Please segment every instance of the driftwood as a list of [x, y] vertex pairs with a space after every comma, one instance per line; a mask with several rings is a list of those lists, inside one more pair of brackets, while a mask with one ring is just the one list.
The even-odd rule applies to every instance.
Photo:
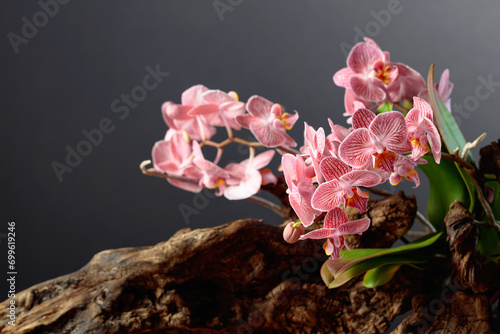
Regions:
[[[326, 258], [319, 242], [305, 241], [289, 246], [281, 239], [282, 227], [267, 225], [258, 220], [246, 219], [217, 227], [195, 230], [183, 229], [166, 241], [155, 246], [110, 250], [99, 253], [84, 267], [78, 271], [34, 286], [16, 295], [17, 316], [15, 328], [7, 324], [6, 301], [0, 305], [0, 333], [384, 333], [396, 317], [410, 310], [412, 306], [418, 311], [420, 306], [413, 297], [436, 293], [435, 276], [414, 268], [403, 266], [390, 283], [375, 289], [364, 288], [359, 277], [336, 289], [328, 289], [320, 278], [319, 269]], [[416, 208], [415, 199], [399, 194], [376, 201], [370, 201], [368, 214], [376, 224], [360, 238], [351, 240], [352, 245], [366, 247], [387, 247], [387, 240], [380, 235], [391, 235], [395, 241], [411, 227]], [[483, 297], [474, 296], [474, 307], [463, 312], [478, 312], [487, 326], [490, 316]], [[419, 319], [419, 313], [414, 311], [410, 322], [396, 331], [401, 334]], [[457, 296], [455, 306], [467, 297]], [[466, 333], [456, 329], [454, 333]]]

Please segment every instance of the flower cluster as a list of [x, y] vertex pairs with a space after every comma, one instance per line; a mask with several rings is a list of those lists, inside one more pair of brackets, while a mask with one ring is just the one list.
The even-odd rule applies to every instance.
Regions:
[[[291, 205], [304, 226], [309, 227], [316, 218], [325, 217], [323, 227], [303, 235], [299, 239], [326, 239], [324, 250], [334, 258], [340, 258], [340, 251], [345, 244], [343, 236], [347, 234], [361, 234], [369, 228], [369, 220], [363, 219], [349, 222], [342, 208], [353, 207], [362, 213], [367, 211], [368, 194], [358, 187], [373, 187], [389, 180], [392, 185], [398, 184], [403, 177], [414, 182], [417, 187], [420, 182], [414, 166], [428, 162], [420, 157], [431, 151], [438, 164], [441, 157], [441, 142], [439, 133], [434, 124], [431, 106], [425, 100], [427, 88], [420, 74], [406, 65], [389, 61], [389, 52], [383, 52], [374, 41], [367, 39], [365, 43], [358, 43], [352, 50], [347, 59], [347, 67], [334, 74], [334, 83], [345, 88], [345, 107], [351, 128], [345, 128], [329, 120], [331, 134], [327, 135], [322, 127], [316, 130], [305, 124], [304, 143], [299, 155], [285, 154], [282, 160]], [[452, 87], [448, 80], [448, 71], [444, 72], [440, 85], [443, 99], [448, 99]], [[397, 106], [407, 113], [396, 111], [373, 113], [384, 103]], [[409, 99], [413, 100], [412, 109], [408, 111], [402, 105], [408, 105]]]
[[[298, 113], [292, 114], [286, 113], [281, 105], [273, 103], [259, 96], [252, 96], [247, 103], [240, 102], [235, 92], [226, 93], [219, 90], [211, 90], [201, 84], [188, 89], [182, 94], [181, 103], [165, 102], [162, 107], [163, 118], [169, 127], [164, 139], [154, 145], [152, 155], [155, 170], [166, 173], [168, 181], [175, 186], [193, 192], [200, 192], [203, 188], [218, 189], [217, 196], [223, 195], [230, 200], [244, 199], [256, 194], [260, 189], [262, 184], [273, 184], [277, 182], [276, 176], [268, 170], [262, 170], [273, 158], [275, 151], [270, 149], [255, 156], [255, 147], [263, 146], [285, 150], [298, 144], [285, 132], [292, 128], [298, 117]], [[223, 168], [218, 165], [224, 149], [230, 142], [249, 146], [250, 157], [238, 163], [231, 163]], [[250, 130], [259, 142], [249, 142], [233, 136], [233, 130], [239, 131], [242, 127]], [[219, 144], [211, 141], [217, 127], [225, 127], [229, 138]], [[217, 148], [217, 155], [213, 161], [207, 160], [202, 151], [204, 146]]]
[[[239, 101], [236, 93], [209, 89], [201, 85], [191, 87], [182, 94], [181, 104], [166, 102], [162, 107], [163, 117], [169, 128], [164, 139], [155, 144], [152, 155], [155, 170], [164, 174], [169, 182], [188, 191], [197, 192], [204, 188], [218, 189], [217, 195], [232, 199], [244, 199], [256, 194], [263, 184], [276, 184], [277, 177], [268, 170], [262, 170], [272, 159], [276, 151], [282, 154], [282, 164], [290, 204], [302, 223], [289, 224], [283, 233], [288, 243], [306, 239], [326, 239], [324, 248], [327, 254], [338, 259], [345, 244], [344, 236], [348, 234], [361, 234], [369, 228], [371, 222], [366, 218], [349, 222], [344, 209], [351, 206], [362, 213], [367, 211], [368, 194], [359, 188], [376, 186], [389, 180], [392, 185], [398, 184], [403, 177], [419, 185], [420, 181], [414, 166], [427, 163], [422, 156], [430, 152], [438, 164], [441, 157], [441, 139], [433, 121], [433, 112], [429, 104], [426, 84], [420, 74], [405, 64], [392, 62], [388, 52], [384, 51], [372, 40], [367, 38], [353, 47], [347, 59], [347, 67], [338, 71], [333, 78], [335, 84], [345, 89], [345, 111], [350, 129], [329, 121], [330, 134], [321, 127], [316, 130], [305, 122], [304, 145], [297, 152], [291, 148], [298, 145], [287, 133], [298, 119], [298, 113], [288, 114], [281, 105], [254, 95], [245, 103]], [[220, 167], [219, 162], [224, 149], [230, 142], [249, 146], [250, 157], [244, 161]], [[452, 86], [446, 69], [436, 89], [448, 106]], [[233, 132], [242, 128], [250, 130], [258, 142], [250, 142], [234, 136]], [[225, 127], [228, 138], [219, 144], [212, 140], [217, 127]], [[203, 146], [217, 148], [217, 154], [214, 160], [207, 160], [202, 151]], [[305, 228], [324, 218], [323, 227], [305, 234]], [[255, 156], [255, 148], [260, 146], [273, 148]]]

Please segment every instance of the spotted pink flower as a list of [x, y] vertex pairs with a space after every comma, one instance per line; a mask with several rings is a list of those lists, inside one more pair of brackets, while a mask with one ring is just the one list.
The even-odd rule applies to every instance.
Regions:
[[420, 73], [419, 73], [410, 67], [404, 64], [398, 63], [392, 63], [397, 69], [398, 74], [394, 81], [387, 87], [388, 91], [389, 99], [391, 102], [398, 103], [404, 100], [411, 100], [413, 97], [418, 95], [422, 90], [426, 89], [426, 84]]
[[[411, 144], [408, 140], [408, 132], [404, 116], [400, 112], [393, 111], [380, 114], [373, 119], [368, 128], [361, 127], [353, 131], [342, 143], [339, 148], [339, 154], [342, 160], [348, 164], [356, 168], [363, 168], [370, 164], [376, 168], [383, 169], [389, 173], [394, 172], [394, 165], [397, 155], [411, 151]], [[353, 123], [356, 116], [356, 112], [353, 116]]]
[[398, 68], [389, 62], [386, 64], [384, 53], [372, 43], [358, 43], [352, 49], [347, 59], [347, 67], [342, 69], [335, 73], [334, 78], [334, 83], [338, 86], [351, 89], [355, 96], [361, 100], [377, 102], [381, 102], [387, 100], [387, 86], [395, 80], [398, 75]]
[[327, 213], [324, 222], [323, 228], [318, 229], [301, 236], [299, 240], [310, 239], [327, 239], [324, 246], [325, 251], [327, 255], [331, 255], [333, 259], [340, 259], [340, 252], [344, 246], [349, 247], [345, 244], [344, 235], [361, 234], [369, 228], [370, 224], [370, 218], [363, 218], [349, 222], [347, 214], [340, 208], [336, 207]]
[[396, 170], [390, 176], [390, 183], [394, 186], [398, 184], [404, 176], [408, 180], [415, 183], [415, 188], [419, 186], [420, 182], [419, 177], [417, 171], [413, 168], [419, 164], [427, 164], [426, 160], [420, 158], [415, 161], [407, 156], [399, 155], [394, 165]]
[[312, 165], [315, 173], [316, 179], [318, 183], [323, 183], [323, 177], [319, 166], [322, 159], [327, 156], [330, 156], [327, 146], [324, 129], [320, 127], [317, 131], [306, 123], [305, 122], [304, 145], [301, 149], [304, 157], [307, 157], [306, 164]]
[[289, 200], [292, 207], [303, 224], [306, 227], [311, 225], [316, 215], [320, 213], [311, 206], [311, 199], [316, 188], [312, 183], [312, 180], [306, 176], [306, 165], [301, 155], [294, 156], [290, 154], [285, 154], [282, 158], [282, 165], [285, 178], [288, 188]]
[[250, 114], [240, 115], [236, 117], [236, 122], [245, 128], [249, 129], [260, 143], [267, 147], [292, 146], [297, 146], [296, 142], [286, 133], [286, 130], [290, 130], [298, 118], [298, 112], [292, 115], [284, 111], [282, 106], [278, 104], [274, 104], [266, 99], [262, 97], [255, 95], [248, 100], [246, 107]]
[[441, 141], [439, 133], [433, 122], [433, 112], [429, 103], [422, 99], [417, 97], [414, 97], [413, 109], [409, 111], [406, 117], [406, 122], [408, 129], [408, 138], [411, 142], [413, 148], [412, 153], [412, 158], [415, 160], [427, 153], [429, 150], [428, 141], [432, 149], [432, 153], [437, 163], [440, 163], [441, 153]]
[[313, 208], [322, 211], [329, 211], [340, 205], [344, 200], [346, 206], [350, 206], [358, 209], [362, 213], [367, 211], [367, 206], [368, 194], [360, 190], [358, 186], [371, 187], [380, 184], [383, 180], [380, 176], [373, 172], [360, 170], [351, 172], [351, 168], [341, 160], [334, 157], [327, 157], [322, 160], [320, 166], [321, 170], [326, 182], [319, 185], [314, 194], [311, 202]]
[[[266, 166], [267, 166], [272, 159], [275, 153], [275, 150], [269, 150], [249, 159], [247, 159], [239, 163], [231, 163], [224, 169], [229, 173], [230, 177], [227, 181], [227, 185], [224, 192], [225, 197], [231, 200], [238, 200], [248, 198], [256, 194], [260, 190], [263, 179], [262, 174], [258, 171]], [[272, 182], [267, 175], [266, 181]]]
[[328, 120], [332, 134], [328, 135], [326, 142], [328, 145], [328, 149], [332, 156], [338, 157], [338, 149], [343, 140], [351, 133], [352, 129], [348, 129], [340, 125], [333, 123], [330, 118]]

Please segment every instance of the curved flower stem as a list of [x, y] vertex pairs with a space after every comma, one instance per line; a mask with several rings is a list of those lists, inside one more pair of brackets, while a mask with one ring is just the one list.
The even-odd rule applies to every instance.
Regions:
[[281, 207], [274, 203], [268, 200], [258, 196], [253, 195], [245, 200], [258, 204], [271, 210], [283, 218], [287, 218], [288, 216], [286, 213], [281, 210]]
[[288, 148], [287, 148], [280, 146], [275, 148], [278, 149], [294, 155], [301, 153], [299, 151]]
[[[464, 159], [460, 158], [458, 155], [442, 152], [441, 154], [441, 158], [458, 163], [461, 166], [465, 168], [470, 170], [475, 171], [475, 167], [470, 163]], [[430, 155], [432, 154], [427, 154]]]
[[417, 239], [427, 235], [428, 233], [424, 231], [415, 231], [409, 230], [404, 236], [408, 238], [413, 238]]
[[196, 184], [200, 183], [195, 179], [193, 179], [188, 177], [180, 176], [172, 174], [165, 172], [161, 172], [156, 170], [152, 168], [147, 169], [146, 166], [150, 164], [151, 164], [151, 160], [145, 160], [140, 164], [140, 168], [143, 174], [150, 176], [153, 176], [165, 179], [175, 179], [184, 182], [189, 183]]

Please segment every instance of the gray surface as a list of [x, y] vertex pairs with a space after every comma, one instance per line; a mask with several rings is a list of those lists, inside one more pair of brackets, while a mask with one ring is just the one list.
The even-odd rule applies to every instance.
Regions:
[[[1, 31], [4, 36], [1, 44], [2, 126], [1, 209], [0, 233], [6, 233], [8, 219], [17, 221], [17, 264], [19, 289], [80, 268], [97, 252], [105, 249], [153, 244], [165, 240], [177, 230], [186, 226], [177, 206], [182, 203], [192, 206], [193, 194], [176, 189], [159, 179], [142, 176], [137, 165], [149, 157], [154, 142], [162, 138], [166, 129], [161, 117], [160, 106], [166, 100], [179, 102], [182, 91], [194, 84], [202, 83], [211, 88], [237, 91], [243, 100], [256, 93], [300, 112], [301, 118], [292, 135], [300, 142], [304, 120], [315, 127], [327, 127], [327, 117], [343, 125], [343, 90], [333, 85], [332, 75], [346, 64], [341, 43], [353, 45], [357, 28], [372, 35], [384, 50], [390, 50], [393, 60], [406, 63], [425, 75], [431, 63], [436, 63], [438, 72], [449, 67], [455, 87], [452, 97], [455, 103], [462, 103], [469, 95], [474, 97], [479, 75], [499, 82], [500, 3], [493, 1], [400, 1], [399, 12], [382, 24], [376, 23], [372, 11], [386, 10], [391, 2], [277, 1], [232, 1], [234, 9], [224, 13], [221, 21], [211, 1], [73, 1], [61, 6], [58, 13], [15, 53], [7, 37], [8, 32], [20, 34], [24, 16], [30, 19], [41, 7], [34, 1], [9, 1], [2, 2]], [[279, 217], [247, 202], [230, 202], [221, 198], [208, 200], [208, 205], [190, 220], [189, 227], [207, 227], [242, 217], [264, 218], [271, 223], [279, 224]], [[83, 139], [82, 130], [95, 128], [103, 118], [110, 118], [115, 127], [89, 155], [60, 183], [51, 166], [52, 161], [64, 162], [66, 144], [74, 148]], [[141, 83], [149, 65], [171, 74], [122, 120], [111, 109], [112, 102]], [[499, 93], [486, 99], [463, 120], [465, 137], [471, 140], [487, 130], [489, 140], [497, 139]], [[425, 184], [419, 190], [422, 207], [427, 188]]]

